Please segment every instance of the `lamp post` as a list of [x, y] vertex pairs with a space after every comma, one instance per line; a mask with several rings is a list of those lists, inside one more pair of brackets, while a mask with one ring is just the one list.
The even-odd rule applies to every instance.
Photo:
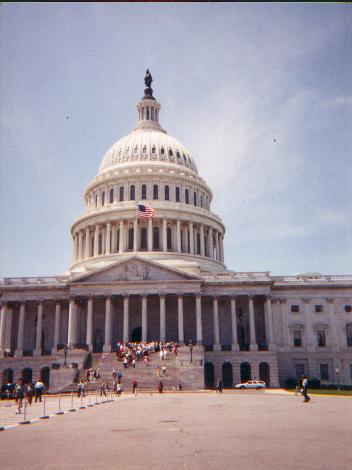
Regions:
[[337, 386], [337, 390], [339, 390], [339, 370], [340, 369], [336, 368], [336, 372]]
[[66, 363], [67, 355], [69, 348], [67, 345], [64, 345], [63, 349], [64, 353], [64, 365], [62, 366], [67, 367], [67, 361]]
[[190, 360], [191, 364], [193, 361], [193, 345], [191, 340], [190, 339], [189, 345], [191, 357]]

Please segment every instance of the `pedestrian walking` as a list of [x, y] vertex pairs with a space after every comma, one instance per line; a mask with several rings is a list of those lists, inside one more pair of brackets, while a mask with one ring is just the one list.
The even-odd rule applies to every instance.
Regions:
[[78, 398], [86, 396], [85, 395], [85, 385], [82, 380], [80, 380], [77, 387], [77, 394]]
[[304, 401], [305, 403], [310, 401], [310, 397], [309, 397], [307, 392], [308, 390], [308, 378], [306, 376], [302, 376], [302, 387], [303, 391], [302, 393], [304, 397]]
[[221, 379], [218, 379], [217, 381], [216, 390], [217, 392], [222, 393], [223, 388], [223, 384]]
[[163, 392], [163, 384], [161, 380], [158, 385], [158, 392], [161, 393]]
[[166, 376], [166, 371], [167, 369], [165, 364], [163, 364], [162, 368], [162, 372], [163, 376]]
[[15, 387], [15, 400], [17, 405], [17, 409], [16, 414], [20, 414], [22, 411], [22, 407], [24, 395], [24, 391], [23, 380], [21, 379], [19, 379], [16, 384]]
[[138, 384], [136, 379], [133, 379], [132, 384], [133, 390], [133, 394], [136, 395], [136, 391]]
[[31, 406], [33, 397], [35, 392], [34, 393], [34, 388], [31, 382], [28, 382], [24, 387], [24, 394], [28, 404]]

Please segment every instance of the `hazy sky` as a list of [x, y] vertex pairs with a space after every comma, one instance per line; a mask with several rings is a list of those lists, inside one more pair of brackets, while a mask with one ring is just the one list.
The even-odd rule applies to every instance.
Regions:
[[327, 274], [352, 273], [352, 87], [352, 7], [346, 4], [106, 4], [40, 4], [7, 3], [0, 6], [0, 57], [1, 163], [0, 276], [56, 275], [68, 270], [72, 253], [70, 226], [83, 211], [83, 191], [96, 173], [106, 151], [114, 142], [131, 131], [137, 120], [136, 103], [143, 95], [143, 78], [147, 65], [152, 71], [154, 93], [162, 106], [160, 120], [164, 128], [190, 150], [199, 170], [214, 192], [212, 208], [226, 224], [225, 259], [228, 268], [239, 271], [269, 271], [276, 275], [315, 270]]

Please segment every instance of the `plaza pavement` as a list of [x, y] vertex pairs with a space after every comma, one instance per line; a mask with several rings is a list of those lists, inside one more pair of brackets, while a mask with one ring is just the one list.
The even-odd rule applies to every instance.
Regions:
[[289, 394], [276, 394], [253, 391], [232, 391], [221, 394], [211, 393], [178, 393], [126, 395], [114, 401], [21, 426], [8, 429], [0, 433], [1, 469], [88, 469], [102, 468], [138, 470], [169, 470], [264, 469], [289, 469], [350, 470], [352, 458], [352, 399], [348, 397], [313, 397], [311, 403], [303, 404], [302, 398]]

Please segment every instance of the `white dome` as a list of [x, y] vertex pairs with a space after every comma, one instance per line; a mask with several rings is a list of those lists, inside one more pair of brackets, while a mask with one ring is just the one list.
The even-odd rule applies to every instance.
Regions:
[[162, 130], [136, 128], [133, 132], [117, 141], [108, 151], [102, 161], [99, 170], [99, 174], [112, 169], [122, 163], [142, 161], [150, 161], [167, 162], [176, 164], [187, 167], [197, 173], [197, 168], [186, 147], [173, 137], [167, 134]]

